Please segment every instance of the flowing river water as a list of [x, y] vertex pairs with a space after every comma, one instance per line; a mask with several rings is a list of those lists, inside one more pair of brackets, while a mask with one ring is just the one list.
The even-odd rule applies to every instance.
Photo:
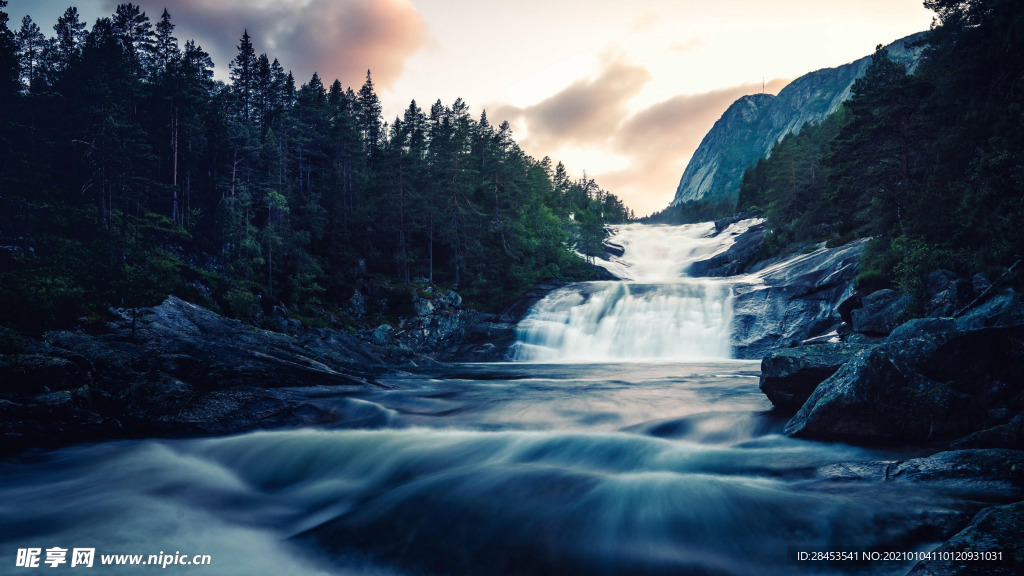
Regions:
[[[578, 285], [555, 292], [535, 306], [521, 325], [515, 363], [458, 365], [428, 374], [392, 376], [373, 390], [295, 389], [313, 404], [346, 415], [339, 427], [264, 431], [218, 438], [108, 442], [26, 454], [0, 462], [0, 574], [33, 573], [14, 566], [18, 548], [96, 548], [96, 574], [152, 574], [156, 567], [99, 566], [101, 554], [211, 555], [210, 566], [170, 565], [167, 574], [825, 574], [836, 573], [905, 574], [910, 565], [879, 563], [855, 568], [789, 563], [786, 553], [794, 546], [858, 546], [906, 550], [927, 549], [941, 539], [934, 527], [962, 521], [988, 498], [949, 486], [893, 482], [871, 475], [878, 462], [916, 457], [914, 451], [846, 446], [782, 437], [782, 424], [758, 389], [759, 363], [729, 359], [730, 281], [685, 279], [688, 263], [724, 248], [723, 240], [708, 238], [709, 224], [675, 228], [631, 226], [617, 230], [626, 255], [606, 265], [628, 281]], [[94, 573], [64, 564], [45, 573]]]

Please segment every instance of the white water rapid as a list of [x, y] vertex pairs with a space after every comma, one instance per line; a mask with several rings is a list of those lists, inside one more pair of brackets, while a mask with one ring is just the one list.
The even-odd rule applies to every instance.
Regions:
[[623, 280], [573, 284], [553, 292], [533, 306], [517, 328], [517, 340], [512, 352], [515, 361], [540, 362], [635, 361], [683, 361], [731, 358], [732, 288], [727, 279], [691, 278], [686, 275], [690, 265], [728, 249], [735, 234], [715, 234], [712, 222], [682, 226], [623, 225], [614, 228], [611, 241], [624, 247], [624, 254], [598, 263]]

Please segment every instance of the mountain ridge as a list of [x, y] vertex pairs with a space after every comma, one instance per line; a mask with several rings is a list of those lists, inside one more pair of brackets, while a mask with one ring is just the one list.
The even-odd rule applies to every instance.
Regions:
[[[699, 200], [716, 202], [736, 200], [744, 171], [758, 160], [769, 155], [775, 143], [787, 134], [798, 131], [809, 122], [819, 122], [838, 109], [849, 96], [854, 81], [863, 75], [872, 59], [869, 55], [848, 64], [814, 71], [795, 79], [775, 95], [761, 93], [741, 97], [732, 103], [702, 140], [688, 163], [680, 180], [672, 206]], [[886, 46], [890, 59], [906, 65], [911, 71], [916, 65], [923, 48], [914, 44], [926, 34], [920, 32], [898, 40]]]

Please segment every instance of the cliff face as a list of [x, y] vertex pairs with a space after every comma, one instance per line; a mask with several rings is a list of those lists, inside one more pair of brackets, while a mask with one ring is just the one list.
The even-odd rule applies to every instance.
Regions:
[[[848, 98], [854, 81], [865, 73], [872, 57], [867, 56], [852, 63], [809, 73], [793, 81], [777, 95], [759, 94], [741, 97], [731, 105], [704, 138], [685, 169], [673, 201], [673, 205], [696, 200], [720, 201], [724, 200], [735, 201], [745, 169], [768, 155], [776, 142], [788, 133], [796, 132], [808, 122], [819, 122], [832, 113]], [[887, 47], [891, 59], [904, 64], [912, 70], [916, 65], [922, 49], [907, 47], [924, 35], [919, 33], [897, 41]]]

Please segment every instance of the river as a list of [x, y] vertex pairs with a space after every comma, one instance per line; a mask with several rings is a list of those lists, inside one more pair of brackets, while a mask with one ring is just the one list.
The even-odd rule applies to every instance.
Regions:
[[[919, 551], [939, 542], [934, 527], [962, 520], [986, 499], [948, 486], [891, 482], [870, 475], [883, 462], [917, 456], [914, 450], [857, 447], [792, 439], [780, 434], [783, 423], [758, 388], [759, 363], [729, 359], [730, 282], [685, 279], [686, 262], [722, 249], [702, 226], [677, 229], [632, 226], [618, 231], [627, 254], [606, 264], [630, 281], [570, 287], [537, 304], [520, 327], [519, 362], [456, 365], [429, 373], [390, 376], [374, 389], [305, 388], [283, 391], [345, 416], [338, 427], [263, 431], [217, 438], [107, 442], [25, 454], [0, 462], [0, 574], [33, 573], [14, 566], [17, 549], [47, 548], [95, 548], [97, 567], [103, 554], [210, 556], [211, 566], [170, 565], [167, 574], [715, 574], [905, 574], [911, 565], [875, 563], [864, 569], [789, 563], [786, 553], [796, 546], [862, 546]], [[94, 568], [102, 574], [152, 573], [153, 566]], [[42, 565], [45, 573], [91, 573], [81, 567]]]

